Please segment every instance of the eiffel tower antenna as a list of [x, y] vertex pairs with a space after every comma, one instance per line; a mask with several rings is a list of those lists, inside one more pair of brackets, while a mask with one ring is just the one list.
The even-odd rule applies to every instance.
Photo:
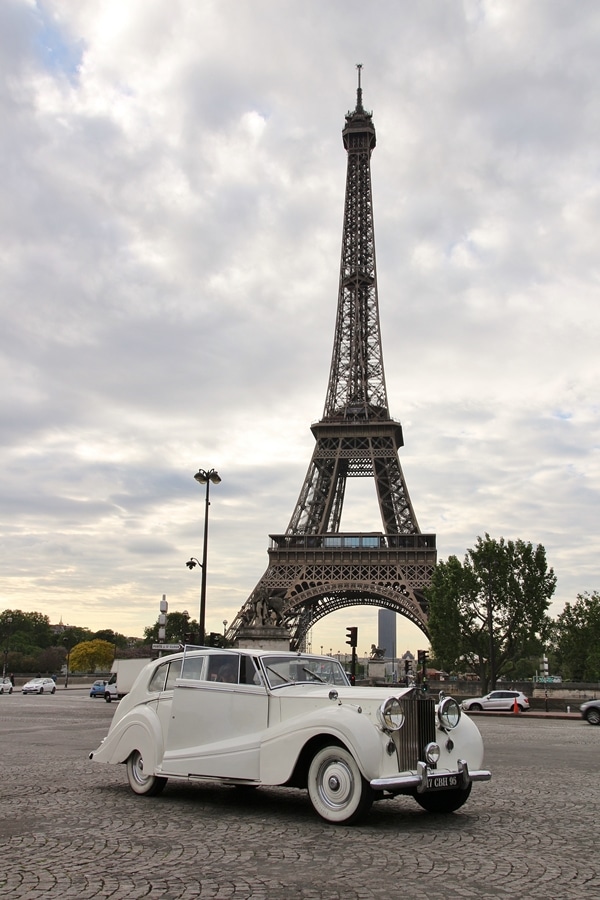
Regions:
[[[421, 534], [399, 462], [398, 449], [403, 446], [402, 426], [389, 415], [382, 351], [377, 283], [370, 161], [377, 140], [371, 113], [362, 107], [361, 64], [357, 64], [358, 82], [355, 110], [347, 112], [341, 138], [348, 157], [336, 323], [328, 386], [322, 419], [310, 427], [316, 443], [301, 491], [284, 535], [270, 535], [269, 567], [228, 631], [228, 638], [234, 640], [243, 628], [259, 621], [275, 623], [289, 628], [292, 648], [302, 648], [308, 630], [324, 615], [350, 605], [367, 605], [389, 608], [411, 620], [427, 634], [427, 610], [423, 593], [436, 563], [435, 534]], [[383, 529], [381, 533], [341, 533], [340, 528], [347, 479], [357, 477], [374, 479]]]

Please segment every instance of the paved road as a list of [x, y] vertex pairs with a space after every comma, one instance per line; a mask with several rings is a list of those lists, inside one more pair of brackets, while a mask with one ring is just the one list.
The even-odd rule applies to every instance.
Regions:
[[492, 783], [475, 785], [469, 802], [457, 813], [448, 817], [428, 815], [406, 797], [376, 803], [365, 826], [332, 828], [316, 818], [303, 792], [269, 787], [246, 794], [231, 788], [170, 782], [160, 798], [136, 797], [127, 789], [124, 768], [91, 763], [86, 757], [104, 735], [116, 706], [90, 699], [84, 691], [59, 690], [55, 696], [0, 696], [0, 737], [2, 776], [0, 782], [0, 896], [18, 900], [53, 900], [57, 898], [136, 898], [236, 900], [386, 900], [404, 896], [437, 898], [575, 900], [600, 898], [600, 859], [597, 849], [600, 730], [579, 720], [549, 720], [520, 717], [477, 717], [486, 745], [486, 764], [494, 771]]

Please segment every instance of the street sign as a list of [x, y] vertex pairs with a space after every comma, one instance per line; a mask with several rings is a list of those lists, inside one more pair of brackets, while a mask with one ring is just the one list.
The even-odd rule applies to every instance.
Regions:
[[181, 645], [178, 643], [173, 644], [169, 643], [152, 643], [152, 650], [166, 650], [177, 651], [181, 649]]

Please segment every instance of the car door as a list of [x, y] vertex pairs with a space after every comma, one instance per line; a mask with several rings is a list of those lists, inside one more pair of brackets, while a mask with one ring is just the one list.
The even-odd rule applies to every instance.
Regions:
[[157, 750], [156, 758], [159, 766], [161, 764], [170, 723], [173, 692], [177, 678], [181, 673], [182, 659], [172, 660], [167, 659], [155, 669], [147, 688], [149, 697], [145, 705], [154, 712], [160, 725], [161, 745]]
[[[201, 673], [195, 673], [184, 668], [174, 690], [162, 769], [164, 774], [226, 778], [254, 781], [259, 779], [261, 738], [267, 726], [268, 712], [268, 696], [251, 656], [229, 653], [209, 655]], [[230, 668], [232, 661], [236, 670], [235, 681], [220, 680], [224, 669]]]
[[504, 708], [503, 703], [502, 696], [503, 692], [499, 691], [493, 691], [488, 694], [486, 699], [485, 708], [489, 710], [499, 710]]

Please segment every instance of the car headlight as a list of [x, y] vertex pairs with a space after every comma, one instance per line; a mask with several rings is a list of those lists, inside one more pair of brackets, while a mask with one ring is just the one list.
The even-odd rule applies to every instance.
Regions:
[[461, 710], [457, 701], [450, 697], [446, 697], [439, 703], [438, 710], [438, 718], [440, 723], [443, 728], [450, 730], [457, 726], [461, 717]]
[[391, 697], [384, 701], [379, 708], [378, 715], [380, 723], [386, 731], [397, 731], [403, 727], [405, 720], [405, 716], [400, 703], [398, 699]]
[[430, 765], [435, 766], [439, 760], [441, 751], [439, 746], [437, 743], [431, 742], [425, 748], [425, 754], [426, 762]]

